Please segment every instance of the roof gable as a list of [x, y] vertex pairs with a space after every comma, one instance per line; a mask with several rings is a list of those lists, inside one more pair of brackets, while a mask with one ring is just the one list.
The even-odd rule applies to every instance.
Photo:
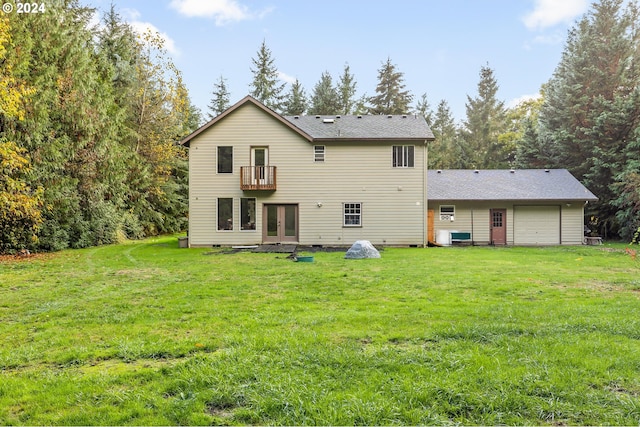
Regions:
[[187, 136], [179, 142], [182, 145], [189, 147], [191, 141], [200, 134], [229, 116], [239, 109], [247, 105], [251, 105], [263, 111], [276, 120], [300, 135], [306, 140], [311, 141], [312, 137], [301, 129], [292, 124], [282, 116], [273, 111], [251, 96], [247, 96], [241, 100]]
[[583, 185], [566, 169], [529, 169], [521, 170], [428, 170], [428, 199], [433, 200], [525, 200], [548, 201], [567, 200], [594, 201], [598, 198]]

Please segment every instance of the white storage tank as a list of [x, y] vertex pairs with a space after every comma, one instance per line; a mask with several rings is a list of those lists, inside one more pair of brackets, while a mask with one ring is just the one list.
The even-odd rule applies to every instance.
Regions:
[[436, 243], [437, 243], [444, 246], [450, 246], [451, 244], [451, 233], [456, 233], [460, 231], [454, 230], [438, 230], [436, 234]]

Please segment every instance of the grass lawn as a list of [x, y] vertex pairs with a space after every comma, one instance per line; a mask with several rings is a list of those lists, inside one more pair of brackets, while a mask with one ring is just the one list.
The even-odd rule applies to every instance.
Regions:
[[623, 245], [596, 247], [518, 248], [469, 247], [383, 250], [381, 260], [345, 260], [342, 253], [315, 253], [315, 263], [294, 263], [282, 254], [225, 253], [217, 249], [178, 249], [176, 236], [118, 245], [62, 252], [22, 261], [0, 261], [0, 424], [74, 425], [261, 424], [282, 425], [497, 424], [638, 425], [640, 421], [640, 261], [625, 253]]

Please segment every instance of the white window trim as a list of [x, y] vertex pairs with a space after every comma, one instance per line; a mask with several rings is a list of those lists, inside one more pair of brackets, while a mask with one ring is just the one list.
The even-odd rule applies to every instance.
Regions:
[[[233, 175], [234, 173], [234, 163], [235, 151], [234, 146], [230, 145], [219, 145], [217, 146], [216, 147], [216, 161], [215, 166], [216, 170], [216, 174], [225, 175]], [[219, 149], [225, 147], [230, 147], [231, 149], [231, 172], [220, 172], [219, 169], [219, 160], [220, 153]]]
[[[257, 231], [257, 198], [255, 197], [241, 197], [239, 200], [239, 209], [238, 211], [240, 216], [239, 227], [240, 232], [247, 233], [256, 233]], [[245, 199], [253, 199], [254, 201], [254, 210], [255, 222], [256, 220], [255, 227], [252, 229], [243, 229], [242, 218], [242, 200]]]
[[[344, 202], [342, 205], [342, 220], [344, 228], [361, 228], [363, 223], [362, 219], [363, 203], [361, 202]], [[346, 211], [347, 205], [358, 205], [359, 213], [347, 213]], [[346, 217], [347, 219], [347, 215], [352, 216], [358, 216], [358, 224], [347, 224]]]
[[[408, 169], [415, 168], [415, 155], [416, 151], [415, 149], [415, 145], [392, 145], [392, 167], [400, 169]], [[401, 151], [401, 161], [394, 165], [394, 157], [396, 153], [397, 146], [401, 148], [400, 153]], [[409, 159], [408, 155], [409, 147], [413, 147], [413, 156], [412, 160], [413, 166], [409, 166]], [[406, 150], [407, 161], [405, 165], [405, 152]]]
[[[232, 197], [216, 197], [216, 232], [227, 233], [234, 232], [236, 224], [235, 225], [234, 198]], [[231, 229], [220, 229], [219, 224], [220, 218], [220, 214], [219, 203], [220, 199], [232, 199], [231, 205], [232, 213], [231, 221], [232, 219], [232, 224]]]

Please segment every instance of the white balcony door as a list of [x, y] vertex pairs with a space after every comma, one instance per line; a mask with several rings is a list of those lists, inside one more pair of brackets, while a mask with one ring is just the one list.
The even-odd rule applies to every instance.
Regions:
[[269, 163], [268, 154], [268, 147], [251, 147], [251, 158], [252, 174], [251, 176], [253, 184], [258, 184], [262, 185], [267, 184], [266, 167]]

